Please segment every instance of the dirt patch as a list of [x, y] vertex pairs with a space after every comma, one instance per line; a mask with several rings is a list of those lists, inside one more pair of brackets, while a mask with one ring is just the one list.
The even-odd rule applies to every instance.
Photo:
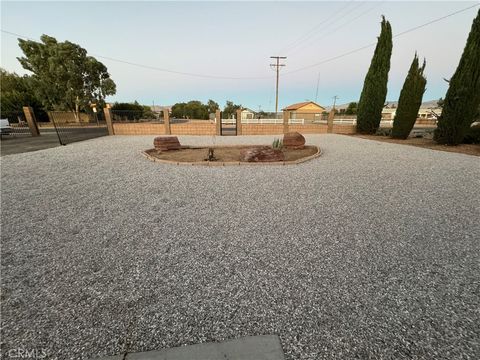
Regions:
[[380, 141], [390, 143], [415, 146], [429, 149], [442, 151], [459, 153], [471, 155], [480, 156], [480, 144], [461, 144], [457, 146], [442, 145], [437, 143], [431, 139], [421, 138], [409, 138], [405, 140], [397, 139], [393, 139], [389, 137], [385, 136], [373, 135], [363, 135], [357, 134], [355, 135], [348, 135], [350, 136], [363, 138], [371, 140]]
[[[199, 148], [183, 148], [179, 150], [166, 151], [162, 152], [152, 149], [144, 151], [149, 155], [161, 160], [168, 160], [166, 161], [193, 163], [196, 162], [204, 162], [208, 154], [208, 147], [203, 147]], [[218, 162], [240, 162], [240, 152], [242, 149], [255, 147], [257, 146], [238, 146], [218, 147], [214, 147], [214, 155]], [[285, 161], [295, 161], [317, 154], [319, 151], [318, 147], [314, 146], [306, 146], [302, 149], [291, 149], [283, 148], [282, 151], [285, 156]]]

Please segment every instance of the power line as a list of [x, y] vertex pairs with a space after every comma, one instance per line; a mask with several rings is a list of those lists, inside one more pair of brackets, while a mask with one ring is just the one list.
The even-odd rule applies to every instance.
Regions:
[[[316, 32], [322, 32], [332, 24], [332, 20], [334, 24], [339, 19], [333, 20], [353, 3], [355, 3], [355, 0], [350, 0], [347, 4], [333, 14], [333, 15], [326, 18], [320, 22], [314, 27], [283, 48], [280, 52], [287, 52], [291, 53], [292, 49], [306, 41], [311, 37], [315, 35]], [[357, 8], [357, 6], [346, 13], [348, 14], [352, 10]], [[363, 4], [361, 2], [360, 6]]]
[[[266, 79], [271, 79], [271, 76], [255, 77], [236, 77], [218, 76], [214, 75], [185, 72], [162, 68], [141, 64], [123, 60], [92, 53], [93, 56], [129, 65], [148, 69], [163, 72], [195, 77], [215, 79], [232, 80], [243, 80]], [[289, 75], [315, 67], [347, 56], [366, 49], [376, 45], [376, 42], [351, 50], [339, 55], [319, 61], [319, 62], [296, 69], [285, 73], [284, 75]], [[392, 37], [395, 38], [401, 36], [450, 17], [466, 11], [475, 7], [480, 6], [480, 4], [475, 4], [438, 18], [432, 20], [428, 22], [406, 30], [395, 35]], [[0, 29], [1, 32], [21, 38], [37, 42], [38, 41], [26, 36], [2, 29]]]
[[283, 67], [287, 65], [283, 64], [280, 64], [280, 59], [285, 59], [288, 57], [282, 56], [269, 56], [271, 57], [269, 58], [276, 59], [276, 63], [274, 64], [270, 64], [270, 66], [276, 69], [276, 96], [275, 111], [277, 114], [278, 110], [278, 101], [279, 81], [279, 71], [280, 67]]
[[[134, 66], [147, 69], [163, 72], [181, 75], [188, 76], [196, 77], [213, 79], [234, 80], [243, 80], [266, 79], [271, 79], [271, 76], [257, 77], [238, 77], [220, 76], [205, 74], [194, 73], [179, 71], [146, 65], [133, 62], [110, 57], [97, 54], [91, 53], [92, 56], [116, 62]], [[23, 35], [1, 29], [0, 31], [7, 34], [39, 43], [38, 41]]]
[[349, 25], [356, 20], [372, 11], [372, 10], [381, 5], [382, 5], [385, 0], [381, 0], [383, 1], [376, 1], [373, 6], [367, 9], [356, 16], [352, 18], [338, 26], [323, 34], [316, 38], [313, 38], [309, 41], [302, 43], [298, 49], [297, 47], [297, 51], [312, 43], [313, 41], [317, 42], [336, 32], [341, 28], [347, 25]]
[[[287, 72], [283, 75], [289, 75], [315, 67], [344, 57], [366, 49], [376, 45], [376, 42], [357, 48], [336, 56], [322, 60], [322, 61], [309, 65]], [[477, 4], [470, 6], [446, 15], [432, 20], [426, 23], [411, 28], [399, 33], [392, 36], [394, 38], [401, 36], [414, 31], [442, 20], [466, 11], [475, 7], [480, 6], [480, 4]]]

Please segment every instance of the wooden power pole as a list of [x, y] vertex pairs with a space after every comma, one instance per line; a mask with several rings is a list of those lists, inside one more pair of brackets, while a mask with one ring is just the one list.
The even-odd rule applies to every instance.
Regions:
[[276, 100], [275, 111], [277, 114], [278, 110], [278, 100], [279, 80], [279, 71], [280, 67], [287, 66], [284, 64], [280, 64], [280, 59], [285, 59], [288, 57], [282, 56], [272, 56], [269, 58], [276, 59], [276, 63], [274, 64], [270, 64], [271, 67], [275, 68], [276, 72]]

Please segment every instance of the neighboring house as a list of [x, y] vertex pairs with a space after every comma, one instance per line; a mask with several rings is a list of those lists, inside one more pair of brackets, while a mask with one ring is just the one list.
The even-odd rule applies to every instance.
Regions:
[[241, 118], [242, 120], [249, 119], [254, 119], [255, 117], [255, 112], [252, 110], [248, 108], [243, 108], [241, 114]]
[[311, 120], [315, 121], [316, 120], [320, 121], [321, 119], [322, 112], [326, 111], [326, 109], [320, 105], [312, 101], [308, 101], [306, 102], [298, 103], [287, 106], [282, 110], [286, 111], [290, 111], [290, 119], [298, 119]]
[[162, 106], [156, 105], [154, 106], [150, 106], [151, 111], [158, 114], [164, 112], [162, 111], [168, 110], [170, 114], [173, 106]]
[[[436, 120], [437, 116], [441, 115], [442, 109], [440, 108], [420, 108], [417, 117], [419, 119]], [[397, 108], [391, 108], [385, 107], [382, 111], [382, 120], [387, 120], [385, 121], [394, 120], [396, 113]]]
[[437, 117], [441, 115], [442, 111], [442, 109], [437, 107], [438, 108], [420, 108], [419, 111], [417, 118], [424, 119], [429, 119], [433, 120], [437, 119]]
[[382, 111], [382, 120], [393, 120], [396, 114], [396, 108], [392, 108], [384, 107]]

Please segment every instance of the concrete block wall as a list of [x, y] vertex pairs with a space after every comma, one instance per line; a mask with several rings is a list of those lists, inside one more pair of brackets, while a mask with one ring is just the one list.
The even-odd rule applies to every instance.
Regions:
[[187, 122], [189, 123], [175, 124], [171, 124], [171, 134], [174, 135], [216, 135], [216, 127], [215, 123], [195, 122]]
[[328, 127], [327, 125], [311, 124], [300, 125], [296, 124], [293, 124], [288, 126], [288, 131], [291, 132], [298, 132], [302, 134], [320, 134], [327, 133]]
[[242, 124], [242, 135], [266, 135], [283, 134], [283, 124]]
[[[114, 135], [166, 135], [164, 124], [156, 123], [113, 123]], [[216, 135], [216, 124], [208, 122], [200, 122], [190, 121], [192, 122], [177, 124], [171, 124], [171, 135]], [[283, 124], [242, 124], [242, 135], [281, 135], [284, 133]], [[328, 125], [320, 124], [293, 124], [288, 126], [288, 132], [295, 131], [304, 134], [322, 134], [327, 133]], [[342, 134], [355, 134], [355, 125], [333, 125], [333, 133]]]
[[165, 128], [164, 124], [156, 123], [113, 123], [114, 134], [117, 135], [165, 135]]

